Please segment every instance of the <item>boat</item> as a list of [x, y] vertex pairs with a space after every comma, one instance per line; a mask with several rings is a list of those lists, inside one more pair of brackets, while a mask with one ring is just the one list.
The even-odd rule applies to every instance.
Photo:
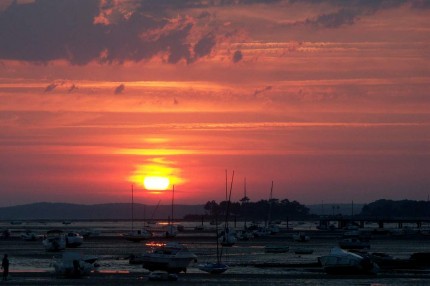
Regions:
[[247, 241], [253, 238], [254, 238], [254, 234], [252, 232], [247, 229], [243, 229], [236, 232], [237, 241], [238, 240], [243, 241]]
[[351, 274], [355, 275], [362, 274], [366, 274], [368, 275], [373, 274], [377, 274], [379, 270], [379, 266], [375, 263], [367, 256], [361, 256], [355, 253], [350, 252], [337, 247], [331, 249], [329, 254], [325, 256], [319, 257], [319, 261], [321, 264], [325, 272], [329, 274], [339, 274], [344, 275]]
[[138, 229], [136, 230], [134, 229], [129, 232], [121, 235], [125, 238], [125, 239], [134, 242], [138, 242], [149, 239], [154, 236], [153, 235], [152, 232], [151, 232], [146, 229]]
[[284, 253], [289, 251], [289, 246], [285, 246], [279, 245], [281, 246], [265, 246], [265, 252], [268, 253]]
[[269, 199], [269, 206], [268, 219], [268, 223], [266, 227], [266, 231], [271, 235], [278, 234], [280, 231], [279, 227], [277, 224], [273, 223], [272, 222], [271, 218], [272, 206], [274, 200], [273, 197], [273, 180], [271, 183], [271, 187]]
[[101, 232], [99, 230], [93, 229], [83, 229], [85, 230], [81, 230], [80, 232], [84, 238], [95, 237], [96, 237], [100, 236]]
[[220, 244], [225, 247], [230, 247], [234, 245], [237, 241], [237, 238], [235, 232], [227, 226], [221, 233], [219, 240]]
[[144, 268], [150, 271], [160, 270], [165, 271], [169, 273], [173, 273], [186, 272], [187, 268], [191, 262], [196, 260], [197, 256], [193, 253], [189, 251], [187, 247], [183, 245], [176, 242], [169, 242], [155, 248], [152, 252], [148, 252], [142, 255], [141, 260]]
[[345, 238], [340, 240], [339, 242], [339, 246], [344, 249], [365, 249], [365, 248], [369, 249], [370, 248], [370, 244], [369, 241], [366, 241], [359, 238], [352, 237], [350, 238]]
[[165, 237], [171, 238], [176, 236], [178, 232], [178, 231], [177, 227], [173, 224], [173, 220], [174, 200], [174, 186], [173, 184], [172, 191], [172, 196], [171, 211], [171, 215], [168, 219], [168, 223], [164, 230]]
[[66, 247], [71, 247], [71, 248], [80, 246], [83, 242], [84, 239], [83, 236], [76, 232], [68, 232], [65, 237], [66, 241]]
[[11, 221], [10, 224], [13, 225], [20, 225], [24, 222], [20, 221]]
[[22, 235], [21, 233], [21, 238], [26, 241], [33, 241], [37, 240], [38, 236], [37, 234], [30, 230], [26, 230]]
[[229, 268], [229, 266], [223, 263], [219, 263], [217, 262], [215, 263], [207, 262], [203, 264], [201, 264], [197, 267], [201, 270], [210, 274], [221, 274], [228, 270]]
[[131, 231], [122, 235], [125, 239], [134, 242], [139, 242], [143, 240], [147, 240], [153, 236], [152, 232], [144, 228], [135, 230], [134, 227], [134, 188], [132, 184], [132, 200], [131, 209], [132, 213], [131, 224]]
[[164, 236], [168, 238], [172, 238], [177, 236], [178, 230], [176, 226], [172, 224], [168, 224], [163, 228], [164, 232]]
[[210, 274], [221, 274], [228, 270], [229, 266], [221, 262], [222, 254], [222, 250], [221, 252], [219, 248], [218, 233], [218, 228], [216, 223], [216, 250], [217, 262], [213, 263], [214, 262], [207, 262], [203, 264], [199, 264], [198, 267], [201, 270]]
[[266, 237], [271, 235], [271, 233], [269, 229], [265, 227], [258, 227], [254, 229], [252, 233], [253, 233], [254, 237]]
[[99, 265], [95, 263], [98, 258], [92, 257], [85, 258], [82, 254], [75, 252], [65, 252], [60, 258], [56, 258], [52, 264], [53, 267], [57, 276], [72, 278], [78, 278], [89, 275], [92, 272], [96, 270]]
[[392, 256], [385, 253], [378, 252], [374, 252], [374, 253], [369, 254], [369, 257], [382, 269], [390, 270], [399, 269], [414, 269], [418, 268], [418, 266], [415, 262], [414, 260], [409, 259], [405, 259], [395, 258]]
[[42, 242], [43, 246], [44, 246], [46, 251], [60, 251], [65, 249], [66, 247], [66, 240], [63, 231], [59, 230], [49, 230], [45, 236], [45, 237]]
[[420, 252], [411, 254], [409, 258], [395, 258], [385, 253], [375, 252], [368, 255], [372, 260], [376, 262], [381, 269], [393, 270], [400, 269], [427, 269], [430, 265], [430, 252]]
[[268, 226], [268, 230], [271, 235], [274, 235], [280, 233], [280, 229], [278, 225], [271, 223], [273, 224], [269, 224]]
[[[233, 170], [232, 176], [229, 195], [227, 203], [227, 208], [226, 212], [224, 229], [221, 233], [219, 239], [220, 244], [225, 247], [230, 247], [234, 245], [237, 241], [237, 239], [235, 231], [229, 227], [228, 221], [230, 205], [231, 205], [231, 197], [233, 182], [234, 176], [234, 172]], [[227, 193], [227, 184], [226, 186], [226, 195]], [[226, 175], [226, 182], [227, 180], [227, 173]]]
[[294, 241], [299, 242], [306, 242], [310, 241], [310, 237], [303, 232], [300, 232], [292, 235]]

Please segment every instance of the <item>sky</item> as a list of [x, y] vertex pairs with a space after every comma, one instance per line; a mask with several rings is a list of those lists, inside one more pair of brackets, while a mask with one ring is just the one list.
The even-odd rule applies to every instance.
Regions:
[[[121, 202], [130, 202], [132, 185], [134, 201], [147, 204], [170, 204], [174, 187], [175, 204], [201, 204], [211, 200], [222, 201], [231, 187], [231, 199], [236, 202], [246, 194], [253, 201], [269, 198], [271, 190], [274, 198], [294, 200], [304, 204], [370, 202], [379, 199], [427, 200], [430, 189], [430, 2], [423, 0], [341, 1], [295, 0], [149, 0], [143, 1], [3, 0], [0, 6], [0, 207], [45, 201], [90, 204]], [[149, 190], [142, 182], [152, 176], [169, 179], [168, 189], [159, 191]]]

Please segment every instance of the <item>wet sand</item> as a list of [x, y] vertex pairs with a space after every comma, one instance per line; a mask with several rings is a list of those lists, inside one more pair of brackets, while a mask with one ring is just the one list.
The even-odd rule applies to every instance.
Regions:
[[[306, 243], [294, 242], [291, 237], [293, 232], [284, 232], [274, 236], [238, 242], [235, 246], [225, 249], [223, 259], [231, 267], [226, 273], [219, 275], [209, 275], [197, 269], [195, 264], [191, 264], [186, 274], [180, 273], [178, 281], [148, 281], [149, 272], [140, 265], [130, 265], [127, 258], [131, 254], [139, 254], [148, 249], [143, 242], [135, 243], [124, 240], [119, 234], [118, 230], [103, 231], [101, 236], [87, 238], [82, 245], [74, 250], [87, 255], [97, 256], [100, 266], [99, 271], [81, 279], [68, 279], [55, 277], [51, 265], [52, 257], [61, 254], [44, 251], [41, 241], [22, 241], [18, 235], [22, 229], [15, 228], [11, 238], [0, 239], [0, 252], [9, 253], [11, 264], [10, 280], [2, 283], [10, 285], [148, 285], [229, 285], [375, 285], [430, 285], [430, 270], [401, 272], [383, 272], [375, 276], [327, 276], [317, 264], [317, 258], [328, 253], [331, 247], [336, 245], [342, 232], [327, 232], [309, 231], [312, 240]], [[418, 236], [408, 237], [376, 236], [371, 238], [372, 252], [385, 252], [399, 258], [407, 258], [412, 252], [430, 251], [430, 238]], [[214, 232], [197, 232], [189, 230], [179, 234], [176, 238], [170, 239], [184, 244], [198, 256], [198, 263], [216, 260], [216, 246]], [[291, 248], [288, 253], [269, 254], [264, 251], [265, 245], [287, 245]], [[310, 255], [295, 255], [294, 248], [311, 248], [315, 252]], [[169, 241], [164, 238], [153, 238], [152, 241]]]
[[19, 273], [12, 273], [8, 281], [3, 281], [3, 284], [12, 285], [105, 285], [107, 286], [114, 285], [197, 285], [204, 286], [227, 285], [370, 285], [430, 285], [430, 274], [392, 273], [383, 273], [376, 276], [329, 276], [322, 273], [294, 274], [233, 274], [225, 273], [221, 275], [212, 275], [196, 273], [180, 274], [177, 281], [148, 281], [148, 274], [136, 273], [93, 273], [87, 277], [75, 279], [57, 278], [52, 273], [44, 272], [23, 272]]

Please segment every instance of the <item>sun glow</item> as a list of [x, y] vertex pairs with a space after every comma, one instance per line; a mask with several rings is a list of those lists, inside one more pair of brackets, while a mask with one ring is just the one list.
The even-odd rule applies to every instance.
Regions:
[[169, 178], [165, 177], [155, 176], [149, 176], [145, 177], [143, 182], [145, 189], [153, 191], [159, 191], [166, 190], [169, 186], [170, 182]]

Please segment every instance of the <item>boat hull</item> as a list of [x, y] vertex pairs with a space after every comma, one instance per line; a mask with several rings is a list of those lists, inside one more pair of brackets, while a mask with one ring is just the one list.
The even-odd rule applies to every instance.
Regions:
[[221, 274], [228, 270], [229, 267], [225, 264], [221, 263], [206, 263], [198, 266], [199, 269], [210, 274]]
[[174, 258], [154, 257], [142, 256], [142, 262], [143, 268], [147, 269], [150, 271], [160, 270], [165, 271], [169, 273], [175, 273], [186, 272], [188, 266], [194, 258]]
[[342, 275], [361, 275], [363, 274], [368, 275], [372, 275], [376, 274], [379, 270], [379, 266], [370, 259], [371, 258], [361, 256], [357, 254], [349, 252], [337, 248], [331, 250], [330, 254], [319, 258], [319, 262], [320, 262], [325, 272], [329, 274]]

